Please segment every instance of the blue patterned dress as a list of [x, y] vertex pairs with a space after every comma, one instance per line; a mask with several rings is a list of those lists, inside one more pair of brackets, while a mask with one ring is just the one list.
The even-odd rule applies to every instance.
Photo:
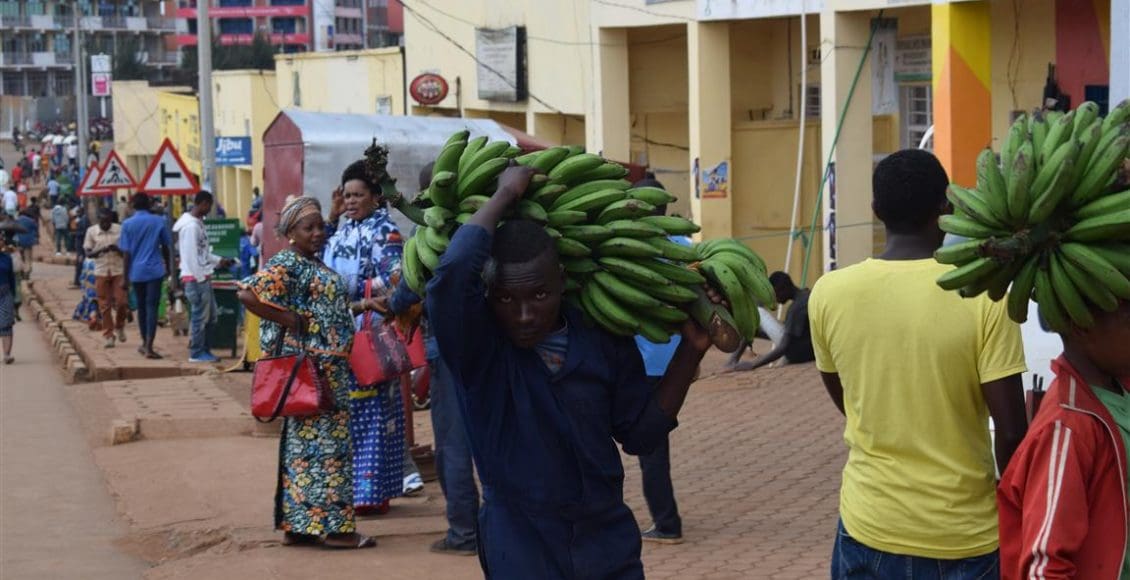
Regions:
[[[375, 508], [387, 500], [402, 494], [404, 473], [405, 419], [398, 380], [377, 385], [359, 386], [350, 393], [352, 418], [350, 426], [354, 453], [354, 505], [360, 508]], [[363, 299], [366, 280], [373, 280], [373, 288], [391, 287], [391, 276], [399, 270], [403, 244], [399, 231], [385, 209], [379, 209], [361, 221], [343, 218], [331, 237], [324, 252], [324, 262], [344, 278], [350, 290], [350, 299], [354, 301]], [[363, 316], [357, 316], [355, 323], [359, 330]], [[373, 325], [380, 323], [380, 317], [374, 315]]]
[[[286, 418], [280, 440], [278, 485], [275, 500], [275, 528], [288, 532], [313, 535], [355, 532], [352, 446], [349, 428], [350, 420], [349, 392], [354, 380], [348, 361], [354, 330], [348, 295], [342, 278], [319, 261], [308, 259], [288, 249], [277, 253], [261, 271], [243, 280], [241, 287], [254, 293], [261, 302], [273, 308], [295, 311], [307, 318], [309, 328], [305, 344], [300, 346], [289, 333], [282, 353], [293, 353], [304, 347], [312, 356], [321, 375], [332, 387], [337, 411], [304, 418]], [[281, 326], [264, 318], [261, 322], [260, 342], [263, 353], [273, 352], [281, 336]]]

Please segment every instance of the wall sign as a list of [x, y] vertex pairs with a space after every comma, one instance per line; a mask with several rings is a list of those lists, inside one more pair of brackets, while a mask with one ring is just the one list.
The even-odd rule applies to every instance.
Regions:
[[413, 99], [422, 105], [429, 106], [435, 105], [441, 102], [448, 96], [449, 88], [447, 81], [440, 75], [432, 73], [426, 73], [416, 76], [411, 82], [409, 88], [409, 92]]
[[516, 102], [527, 99], [525, 50], [526, 38], [525, 28], [515, 26], [501, 29], [476, 29], [477, 87], [478, 97], [482, 100], [504, 102]]
[[227, 166], [248, 165], [252, 164], [251, 141], [250, 137], [215, 137], [215, 158], [217, 166]]
[[898, 39], [896, 44], [894, 72], [895, 80], [899, 82], [919, 82], [932, 80], [932, 59], [931, 38], [927, 36], [913, 36]]

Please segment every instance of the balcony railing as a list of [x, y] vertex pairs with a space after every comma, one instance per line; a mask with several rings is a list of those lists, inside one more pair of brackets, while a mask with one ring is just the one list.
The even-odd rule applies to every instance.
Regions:
[[4, 28], [26, 28], [31, 26], [31, 20], [29, 16], [21, 15], [5, 15], [0, 17], [0, 25]]
[[0, 63], [7, 66], [31, 65], [31, 53], [7, 53], [0, 54]]

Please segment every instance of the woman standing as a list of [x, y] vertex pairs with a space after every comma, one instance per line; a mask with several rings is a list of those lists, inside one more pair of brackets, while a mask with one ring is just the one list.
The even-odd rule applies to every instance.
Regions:
[[[375, 294], [392, 286], [390, 278], [401, 267], [402, 239], [379, 192], [379, 176], [372, 176], [364, 161], [356, 161], [343, 171], [341, 186], [341, 217], [325, 250], [324, 262], [344, 278], [358, 326], [365, 312], [375, 309], [375, 300], [364, 300], [366, 283], [371, 283]], [[359, 514], [387, 511], [389, 498], [402, 495], [405, 447], [405, 418], [397, 380], [381, 384], [362, 386], [350, 394], [352, 419], [350, 427], [354, 445], [354, 503]], [[381, 317], [374, 315], [374, 325]]]
[[10, 253], [13, 249], [7, 242], [5, 236], [0, 235], [0, 345], [2, 345], [4, 364], [12, 364], [14, 359], [11, 355], [13, 340], [13, 328], [15, 320], [15, 298], [17, 286], [16, 273], [13, 260]]
[[275, 505], [275, 526], [285, 532], [285, 544], [317, 544], [332, 548], [365, 548], [375, 546], [375, 539], [356, 533], [353, 500], [353, 470], [348, 389], [353, 381], [348, 359], [354, 327], [343, 279], [319, 260], [325, 243], [324, 223], [318, 201], [304, 196], [290, 201], [280, 214], [277, 233], [289, 240], [289, 247], [275, 255], [260, 272], [243, 280], [238, 297], [247, 309], [262, 319], [260, 341], [263, 352], [274, 352], [279, 344], [284, 354], [307, 350], [333, 394], [337, 410], [303, 418], [286, 418], [280, 440], [280, 459]]

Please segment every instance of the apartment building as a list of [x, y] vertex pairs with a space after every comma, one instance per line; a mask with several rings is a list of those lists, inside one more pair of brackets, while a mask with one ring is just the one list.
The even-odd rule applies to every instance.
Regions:
[[128, 35], [137, 41], [138, 55], [141, 61], [158, 70], [175, 66], [178, 61], [172, 36], [175, 31], [175, 21], [172, 15], [173, 4], [164, 0], [37, 0], [0, 0], [0, 95], [43, 97], [73, 96], [75, 55], [73, 40], [76, 5], [79, 12], [79, 24], [87, 49], [93, 53], [112, 54], [121, 37]]

